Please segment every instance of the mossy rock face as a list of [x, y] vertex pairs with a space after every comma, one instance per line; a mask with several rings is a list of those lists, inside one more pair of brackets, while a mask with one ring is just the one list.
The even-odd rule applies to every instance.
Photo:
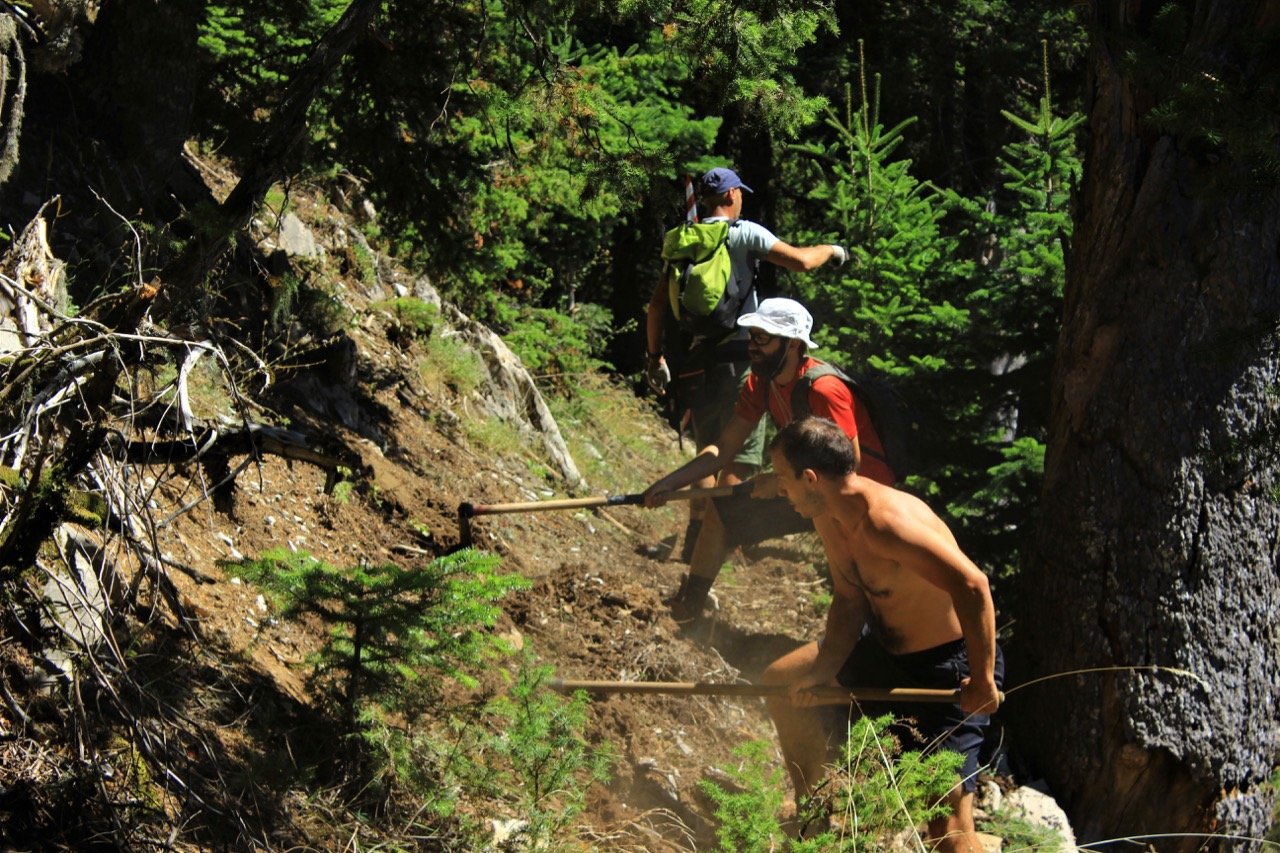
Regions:
[[[107, 516], [108, 506], [104, 497], [100, 493], [75, 489], [67, 489], [64, 504], [66, 518], [88, 526], [101, 526]], [[0, 487], [17, 491], [27, 487], [20, 472], [13, 468], [0, 465]], [[51, 475], [47, 473], [41, 477], [41, 489], [49, 489], [53, 481]]]
[[67, 496], [66, 507], [68, 520], [72, 520], [85, 525], [97, 527], [103, 524], [108, 512], [107, 502], [103, 496], [95, 492], [76, 490], [71, 490]]

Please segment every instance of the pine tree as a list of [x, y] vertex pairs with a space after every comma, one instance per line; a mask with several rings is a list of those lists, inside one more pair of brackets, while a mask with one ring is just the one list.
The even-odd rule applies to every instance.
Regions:
[[996, 570], [1010, 569], [1037, 499], [1042, 475], [1050, 373], [1059, 326], [1066, 258], [1071, 230], [1070, 191], [1080, 178], [1081, 162], [1076, 153], [1076, 137], [1083, 115], [1055, 116], [1052, 106], [1047, 42], [1043, 44], [1044, 92], [1035, 108], [1023, 116], [1004, 110], [1003, 115], [1021, 134], [1005, 146], [998, 163], [1001, 189], [986, 199], [968, 199], [954, 193], [947, 195], [964, 224], [968, 247], [975, 257], [969, 291], [963, 302], [972, 319], [970, 340], [974, 374], [984, 378], [974, 387], [982, 404], [972, 408], [968, 433], [975, 438], [986, 467], [966, 470], [958, 461], [946, 478], [964, 487], [949, 502], [949, 512], [959, 519], [979, 552], [998, 556]]

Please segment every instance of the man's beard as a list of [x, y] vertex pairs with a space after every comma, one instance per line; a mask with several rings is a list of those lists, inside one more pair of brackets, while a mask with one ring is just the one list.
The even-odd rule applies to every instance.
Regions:
[[779, 347], [776, 356], [767, 356], [762, 353], [755, 357], [749, 356], [752, 373], [766, 380], [771, 380], [779, 373], [786, 359], [788, 347], [784, 345]]

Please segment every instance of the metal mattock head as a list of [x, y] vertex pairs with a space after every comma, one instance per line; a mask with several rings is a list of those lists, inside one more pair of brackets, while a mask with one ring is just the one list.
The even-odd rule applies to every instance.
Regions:
[[459, 543], [461, 547], [470, 547], [472, 544], [472, 536], [470, 520], [475, 513], [473, 504], [469, 502], [459, 504], [458, 513]]

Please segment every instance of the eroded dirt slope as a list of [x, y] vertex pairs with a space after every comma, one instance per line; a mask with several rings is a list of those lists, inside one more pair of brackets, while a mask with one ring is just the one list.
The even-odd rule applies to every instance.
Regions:
[[[487, 503], [566, 497], [567, 486], [523, 455], [493, 452], [468, 436], [466, 425], [479, 408], [420, 370], [425, 342], [395, 338], [389, 318], [372, 310], [353, 330], [354, 380], [336, 384], [310, 375], [279, 386], [266, 401], [276, 414], [323, 446], [327, 437], [359, 449], [367, 470], [350, 493], [325, 494], [325, 470], [270, 457], [239, 475], [233, 510], [222, 514], [204, 502], [165, 529], [172, 556], [207, 577], [205, 584], [175, 572], [182, 594], [208, 641], [243, 658], [302, 707], [308, 702], [305, 657], [317, 647], [324, 627], [277, 618], [266, 599], [227, 564], [280, 546], [308, 552], [329, 563], [392, 562], [411, 568], [459, 545], [458, 508], [462, 502]], [[677, 504], [659, 511], [632, 507], [487, 516], [471, 521], [475, 545], [503, 556], [503, 568], [531, 578], [533, 587], [508, 599], [500, 630], [533, 650], [563, 678], [606, 680], [754, 680], [769, 660], [818, 634], [823, 585], [814, 569], [815, 543], [806, 536], [735, 554], [716, 588], [718, 608], [706, 625], [694, 632], [680, 631], [660, 601], [677, 587], [684, 565], [664, 555], [683, 526], [684, 506]], [[704, 849], [714, 843], [709, 805], [696, 785], [713, 768], [731, 763], [735, 745], [772, 734], [760, 699], [628, 696], [593, 701], [588, 737], [610, 743], [617, 758], [612, 784], [593, 792], [582, 835], [609, 841], [613, 849]], [[618, 414], [631, 420], [632, 451], [598, 447], [598, 465], [625, 465], [626, 490], [638, 490], [682, 457], [673, 432], [642, 405]], [[197, 487], [196, 481], [157, 495], [162, 511], [189, 503]]]

